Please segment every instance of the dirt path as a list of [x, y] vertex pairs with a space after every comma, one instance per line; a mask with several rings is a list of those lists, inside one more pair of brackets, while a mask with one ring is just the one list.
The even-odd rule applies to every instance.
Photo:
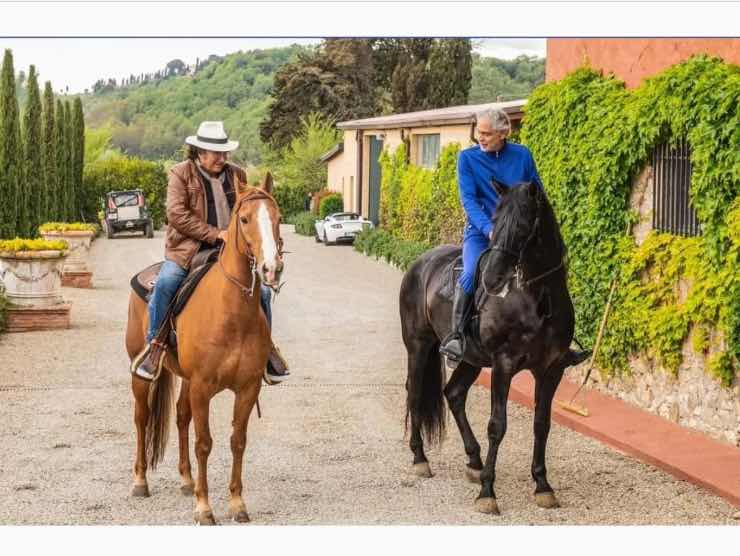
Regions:
[[[346, 246], [326, 247], [285, 230], [288, 283], [274, 306], [276, 338], [294, 371], [290, 384], [262, 389], [263, 419], [251, 418], [245, 467], [246, 505], [255, 524], [731, 524], [732, 507], [723, 500], [554, 424], [548, 451], [549, 478], [564, 506], [558, 510], [541, 510], [534, 505], [529, 474], [533, 438], [530, 412], [510, 404], [508, 431], [500, 452], [496, 489], [503, 515], [496, 518], [473, 512], [476, 487], [463, 481], [464, 452], [452, 418], [444, 447], [427, 451], [436, 477], [422, 480], [411, 474], [411, 455], [403, 431], [405, 360], [397, 311], [397, 294], [402, 274], [385, 264], [366, 258]], [[160, 231], [155, 238], [97, 239], [92, 248], [95, 290], [64, 289], [65, 297], [73, 301], [73, 329], [0, 336], [0, 408], [4, 423], [0, 436], [0, 524], [190, 524], [194, 502], [180, 494], [174, 433], [163, 465], [149, 476], [152, 498], [132, 499], [129, 495], [134, 442], [130, 382], [123, 342], [129, 280], [132, 272], [160, 258], [164, 239]], [[209, 463], [211, 501], [218, 520], [227, 524], [230, 417], [233, 395], [226, 391], [213, 400], [211, 421], [214, 446]], [[474, 387], [468, 403], [471, 423], [484, 448], [489, 407], [488, 392]]]

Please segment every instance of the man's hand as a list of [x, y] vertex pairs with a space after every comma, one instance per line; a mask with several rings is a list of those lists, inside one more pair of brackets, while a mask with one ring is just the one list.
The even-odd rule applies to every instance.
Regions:
[[226, 230], [220, 230], [218, 234], [218, 239], [222, 241], [225, 244], [227, 242], [228, 236], [228, 231]]

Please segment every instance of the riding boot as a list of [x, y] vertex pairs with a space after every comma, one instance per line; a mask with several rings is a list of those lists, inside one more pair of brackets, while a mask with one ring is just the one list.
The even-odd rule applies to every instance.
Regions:
[[290, 373], [288, 369], [288, 364], [277, 347], [274, 344], [268, 358], [267, 366], [265, 372], [265, 381], [271, 385], [281, 382], [289, 378]]
[[464, 352], [465, 343], [464, 339], [465, 317], [473, 297], [473, 295], [468, 293], [461, 287], [457, 284], [453, 303], [451, 321], [451, 333], [443, 342], [439, 350], [441, 354], [447, 357], [448, 363], [457, 364], [462, 360]]

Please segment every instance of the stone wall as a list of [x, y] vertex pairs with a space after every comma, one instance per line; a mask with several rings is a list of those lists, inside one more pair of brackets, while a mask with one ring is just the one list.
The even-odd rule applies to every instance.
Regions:
[[[706, 367], [709, 354], [698, 354], [692, 349], [690, 335], [682, 347], [683, 361], [676, 376], [665, 370], [645, 356], [633, 357], [630, 362], [631, 374], [617, 377], [602, 377], [597, 369], [593, 371], [588, 386], [613, 396], [677, 423], [703, 432], [714, 438], [740, 447], [740, 381], [736, 378], [731, 388], [726, 388], [707, 372]], [[642, 243], [650, 230], [652, 217], [653, 175], [652, 166], [647, 166], [635, 179], [630, 200], [632, 208], [640, 213], [640, 221], [632, 230], [638, 244]], [[568, 370], [568, 378], [581, 383], [588, 368], [588, 362]], [[680, 298], [685, 297], [689, 284], [683, 283], [678, 285]], [[711, 338], [710, 345], [716, 346], [722, 342], [722, 338]]]

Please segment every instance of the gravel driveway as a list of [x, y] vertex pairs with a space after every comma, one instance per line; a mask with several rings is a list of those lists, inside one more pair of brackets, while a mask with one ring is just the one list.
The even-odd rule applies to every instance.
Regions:
[[[494, 518], [472, 510], [478, 487], [463, 481], [464, 451], [452, 418], [448, 420], [448, 437], [442, 448], [427, 450], [435, 478], [419, 479], [411, 471], [412, 456], [403, 434], [406, 354], [401, 341], [396, 299], [402, 273], [385, 264], [364, 257], [347, 246], [326, 247], [285, 228], [287, 284], [275, 303], [275, 336], [294, 372], [290, 384], [262, 388], [262, 420], [253, 414], [248, 434], [245, 470], [245, 501], [254, 524], [731, 524], [734, 509], [724, 500], [553, 423], [549, 444], [548, 476], [564, 507], [547, 511], [534, 506], [529, 472], [533, 439], [531, 412], [511, 403], [508, 432], [498, 457], [496, 490], [502, 515]], [[97, 240], [92, 248], [95, 290], [64, 289], [65, 297], [73, 302], [71, 330], [0, 335], [0, 406], [2, 413], [0, 469], [0, 524], [190, 524], [194, 501], [180, 494], [174, 432], [164, 463], [148, 476], [152, 497], [136, 500], [129, 496], [134, 449], [133, 407], [123, 341], [130, 274], [161, 257], [164, 237], [160, 231], [152, 241], [137, 237]], [[218, 521], [229, 524], [226, 516], [231, 455], [229, 445], [232, 393], [218, 395], [210, 407], [214, 446], [209, 462], [211, 502]], [[487, 391], [474, 386], [468, 402], [470, 421], [483, 447], [490, 403]]]

